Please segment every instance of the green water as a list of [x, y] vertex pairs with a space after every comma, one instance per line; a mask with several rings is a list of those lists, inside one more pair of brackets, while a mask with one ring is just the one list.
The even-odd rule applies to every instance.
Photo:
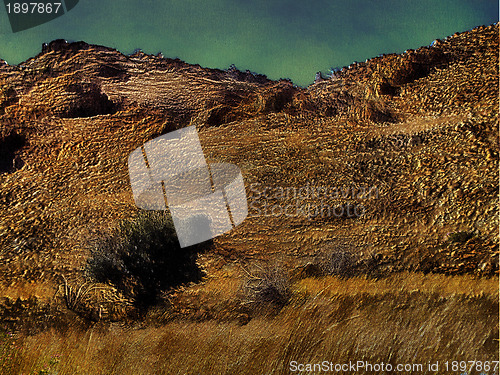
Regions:
[[401, 52], [407, 49], [430, 44], [433, 40], [478, 26], [498, 22], [498, 2], [494, 0], [375, 0], [363, 1], [313, 0], [309, 1], [283, 0], [204, 0], [142, 0], [80, 0], [79, 4], [65, 15], [47, 23], [18, 33], [12, 33], [4, 5], [0, 5], [0, 57], [12, 64], [17, 64], [40, 52], [42, 43], [55, 39], [82, 40], [115, 48], [128, 54], [139, 48], [148, 53], [162, 52], [166, 57], [178, 57], [187, 62], [214, 68], [227, 68], [233, 63], [240, 69], [262, 73], [273, 79], [290, 78], [295, 84], [306, 86], [312, 82], [317, 71], [327, 72], [332, 67], [339, 67], [384, 53]]

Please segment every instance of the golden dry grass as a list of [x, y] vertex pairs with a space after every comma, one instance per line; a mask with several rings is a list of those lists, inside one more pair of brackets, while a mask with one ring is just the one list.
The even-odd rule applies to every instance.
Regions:
[[362, 278], [355, 278], [343, 280], [334, 277], [316, 278], [310, 278], [302, 280], [297, 283], [297, 289], [305, 292], [309, 294], [315, 294], [319, 293], [330, 296], [337, 294], [350, 294], [354, 293], [359, 294], [365, 293], [369, 294], [390, 293], [395, 293], [409, 291], [416, 291], [428, 294], [438, 294], [444, 297], [448, 297], [459, 294], [471, 296], [487, 295], [493, 299], [498, 299], [499, 291], [498, 278], [480, 278], [468, 275], [456, 276], [447, 276], [440, 274], [430, 274], [424, 275], [417, 273], [404, 272], [400, 274], [394, 274], [386, 278], [379, 280], [374, 280]]
[[[196, 322], [178, 320], [156, 327], [135, 328], [112, 324], [97, 324], [85, 332], [73, 326], [63, 333], [56, 330], [50, 330], [28, 337], [4, 337], [2, 343], [3, 356], [0, 360], [1, 374], [169, 374], [289, 374], [290, 362], [315, 363], [326, 360], [336, 363], [364, 360], [374, 363], [424, 363], [451, 360], [495, 360], [498, 353], [498, 278], [480, 279], [467, 276], [452, 276], [412, 274], [408, 273], [380, 280], [357, 278], [342, 280], [332, 277], [302, 280], [294, 284], [291, 302], [273, 317], [257, 316], [244, 326], [234, 322], [219, 322], [211, 320]], [[232, 298], [237, 291], [234, 280], [229, 279], [218, 287], [210, 281], [198, 287], [199, 292], [214, 293], [214, 299]]]
[[23, 299], [27, 299], [34, 296], [42, 300], [49, 300], [54, 296], [55, 292], [54, 287], [54, 283], [50, 282], [36, 282], [20, 281], [22, 282], [13, 283], [9, 285], [0, 285], [0, 295], [4, 298], [18, 299], [19, 298]]

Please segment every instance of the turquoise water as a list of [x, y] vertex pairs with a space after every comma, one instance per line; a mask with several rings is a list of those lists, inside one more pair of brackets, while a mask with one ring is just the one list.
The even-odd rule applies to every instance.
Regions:
[[361, 1], [313, 0], [309, 1], [263, 0], [248, 1], [238, 0], [161, 0], [80, 0], [79, 4], [64, 16], [28, 30], [12, 33], [4, 6], [0, 6], [0, 57], [12, 64], [17, 64], [40, 52], [42, 43], [55, 39], [82, 40], [115, 48], [129, 54], [139, 47], [148, 54], [161, 52], [167, 57], [178, 57], [185, 61], [208, 67], [225, 69], [234, 64], [240, 69], [262, 73], [273, 79], [290, 78], [295, 84], [306, 86], [312, 82], [317, 71], [328, 72], [331, 67], [339, 67], [384, 53], [401, 52], [407, 49], [430, 44], [433, 40], [478, 26], [491, 24], [498, 21], [498, 2], [494, 0], [375, 0]]

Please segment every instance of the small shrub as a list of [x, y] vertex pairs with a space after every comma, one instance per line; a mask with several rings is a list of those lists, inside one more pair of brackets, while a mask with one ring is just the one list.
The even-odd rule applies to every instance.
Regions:
[[208, 246], [208, 242], [186, 248], [180, 248], [171, 217], [163, 212], [148, 211], [140, 213], [137, 217], [131, 220], [122, 222], [116, 234], [106, 235], [92, 243], [90, 247], [91, 255], [87, 262], [86, 269], [87, 275], [95, 281], [114, 284], [125, 296], [133, 299], [139, 309], [144, 310], [156, 303], [162, 291], [190, 282], [201, 281], [202, 273], [196, 263], [197, 254]]
[[464, 231], [459, 231], [461, 232], [457, 232], [451, 233], [448, 237], [448, 241], [451, 243], [464, 243], [466, 242], [474, 236], [474, 234], [470, 232]]
[[277, 266], [270, 266], [263, 268], [259, 267], [257, 272], [253, 274], [248, 273], [248, 276], [245, 285], [245, 290], [248, 302], [255, 305], [269, 304], [280, 309], [287, 304], [292, 294], [291, 289], [291, 284], [288, 273], [281, 267]]
[[357, 273], [357, 259], [351, 246], [343, 243], [339, 243], [330, 245], [319, 254], [315, 262], [324, 275], [332, 275], [342, 277], [354, 277]]
[[366, 258], [361, 261], [361, 267], [362, 273], [369, 277], [376, 278], [380, 277], [382, 273], [381, 272], [380, 267], [382, 263], [382, 259], [381, 255], [374, 252], [371, 252]]

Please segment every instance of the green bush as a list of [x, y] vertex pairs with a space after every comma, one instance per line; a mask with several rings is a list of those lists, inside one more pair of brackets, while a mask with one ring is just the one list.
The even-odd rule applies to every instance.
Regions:
[[156, 303], [161, 292], [186, 283], [200, 281], [203, 275], [196, 263], [197, 254], [209, 246], [209, 242], [185, 248], [180, 248], [171, 217], [164, 212], [148, 211], [142, 211], [134, 219], [122, 222], [116, 233], [102, 236], [91, 244], [90, 248], [91, 256], [87, 261], [86, 272], [91, 279], [98, 282], [111, 283], [126, 295], [134, 300], [139, 309], [144, 310]]

